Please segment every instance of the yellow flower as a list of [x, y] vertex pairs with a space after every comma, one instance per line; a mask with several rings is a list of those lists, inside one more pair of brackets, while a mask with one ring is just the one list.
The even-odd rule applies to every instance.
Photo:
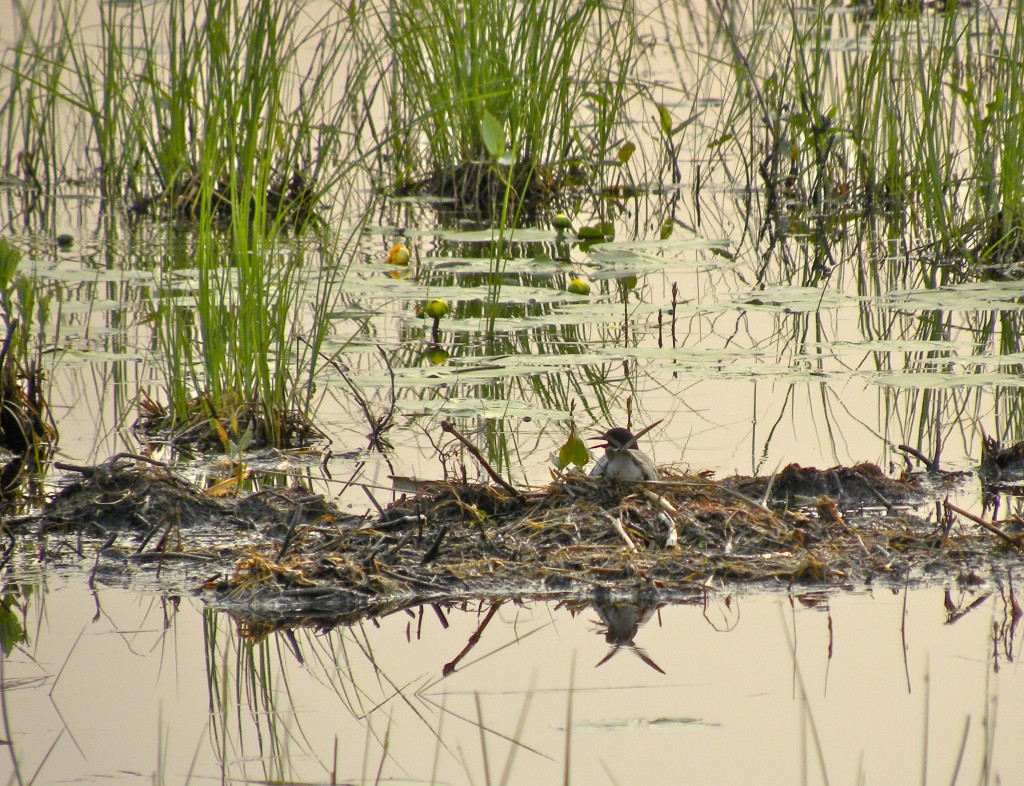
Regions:
[[387, 264], [400, 265], [407, 265], [411, 257], [409, 249], [403, 244], [400, 243], [391, 248], [387, 258]]

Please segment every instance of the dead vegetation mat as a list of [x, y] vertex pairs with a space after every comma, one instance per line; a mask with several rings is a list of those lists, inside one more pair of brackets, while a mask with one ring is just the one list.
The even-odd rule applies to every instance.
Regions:
[[[914, 512], [928, 497], [915, 481], [889, 479], [873, 464], [821, 470], [791, 465], [775, 478], [731, 478], [720, 482], [698, 475], [672, 475], [658, 483], [621, 484], [572, 473], [544, 488], [527, 489], [449, 482], [427, 483], [374, 516], [345, 516], [328, 500], [297, 485], [228, 498], [212, 496], [177, 476], [171, 469], [137, 456], [121, 455], [97, 467], [76, 467], [80, 479], [68, 485], [38, 514], [5, 521], [10, 536], [37, 537], [40, 557], [53, 553], [60, 538], [75, 541], [81, 556], [96, 556], [96, 565], [110, 561], [161, 566], [188, 565], [192, 588], [212, 594], [220, 603], [247, 608], [264, 618], [331, 613], [341, 615], [428, 599], [586, 593], [598, 588], [652, 588], [666, 595], [724, 582], [815, 583], [867, 582], [885, 576], [902, 579], [916, 568], [963, 575], [1007, 555], [1018, 560], [1023, 543], [1014, 522], [981, 526], [948, 510], [929, 521]], [[805, 506], [790, 507], [803, 490], [815, 496]]]

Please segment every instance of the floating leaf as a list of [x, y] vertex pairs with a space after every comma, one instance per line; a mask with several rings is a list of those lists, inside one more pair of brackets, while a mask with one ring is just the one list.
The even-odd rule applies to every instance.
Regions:
[[877, 384], [887, 387], [922, 390], [929, 389], [933, 390], [944, 389], [952, 390], [990, 386], [999, 386], [1009, 388], [1024, 388], [1024, 379], [1019, 374], [996, 372], [962, 374], [954, 373], [938, 373], [929, 371], [927, 372], [910, 372], [890, 374], [877, 379]]
[[608, 240], [614, 238], [614, 225], [610, 222], [600, 222], [592, 226], [585, 226], [580, 228], [578, 234], [579, 238], [584, 240], [597, 241]]
[[878, 301], [884, 306], [899, 309], [937, 310], [941, 309], [957, 311], [994, 310], [1021, 311], [1024, 307], [1024, 282], [1014, 281], [985, 281], [951, 285], [930, 289], [894, 290]]

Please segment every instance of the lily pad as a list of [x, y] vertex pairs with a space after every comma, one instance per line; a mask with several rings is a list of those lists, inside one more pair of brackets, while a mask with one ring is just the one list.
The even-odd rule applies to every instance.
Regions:
[[857, 299], [834, 290], [815, 287], [785, 286], [774, 286], [736, 295], [730, 301], [719, 304], [730, 309], [737, 309], [741, 311], [752, 310], [791, 313], [806, 313], [852, 305], [857, 303]]
[[908, 372], [884, 376], [877, 379], [877, 384], [888, 387], [912, 389], [951, 389], [974, 388], [992, 385], [996, 386], [1018, 388], [1024, 387], [1024, 377], [1016, 374], [994, 372], [973, 374], [975, 373], [960, 374], [945, 372]]
[[930, 290], [918, 289], [891, 292], [879, 301], [885, 306], [904, 309], [973, 311], [978, 310], [1006, 310], [1015, 311], [1024, 310], [1024, 282], [984, 281], [942, 287]]
[[505, 242], [519, 243], [530, 242], [550, 242], [556, 240], [557, 232], [550, 229], [534, 228], [506, 229], [503, 235], [497, 228], [489, 228], [480, 230], [454, 230], [439, 232], [438, 236], [444, 240], [469, 243], [497, 243], [502, 237]]
[[411, 415], [443, 415], [449, 417], [466, 417], [491, 419], [512, 418], [520, 418], [552, 420], [567, 420], [571, 417], [568, 412], [540, 409], [535, 404], [516, 400], [500, 401], [478, 398], [452, 398], [424, 401], [401, 400], [396, 406], [404, 413]]

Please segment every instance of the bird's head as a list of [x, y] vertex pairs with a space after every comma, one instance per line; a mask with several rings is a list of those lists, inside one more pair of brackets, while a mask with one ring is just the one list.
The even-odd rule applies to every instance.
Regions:
[[631, 431], [622, 427], [615, 427], [607, 431], [601, 435], [590, 439], [595, 441], [600, 440], [604, 443], [595, 446], [598, 447], [610, 448], [614, 450], [620, 450], [628, 447], [631, 449], [636, 448], [636, 438]]

